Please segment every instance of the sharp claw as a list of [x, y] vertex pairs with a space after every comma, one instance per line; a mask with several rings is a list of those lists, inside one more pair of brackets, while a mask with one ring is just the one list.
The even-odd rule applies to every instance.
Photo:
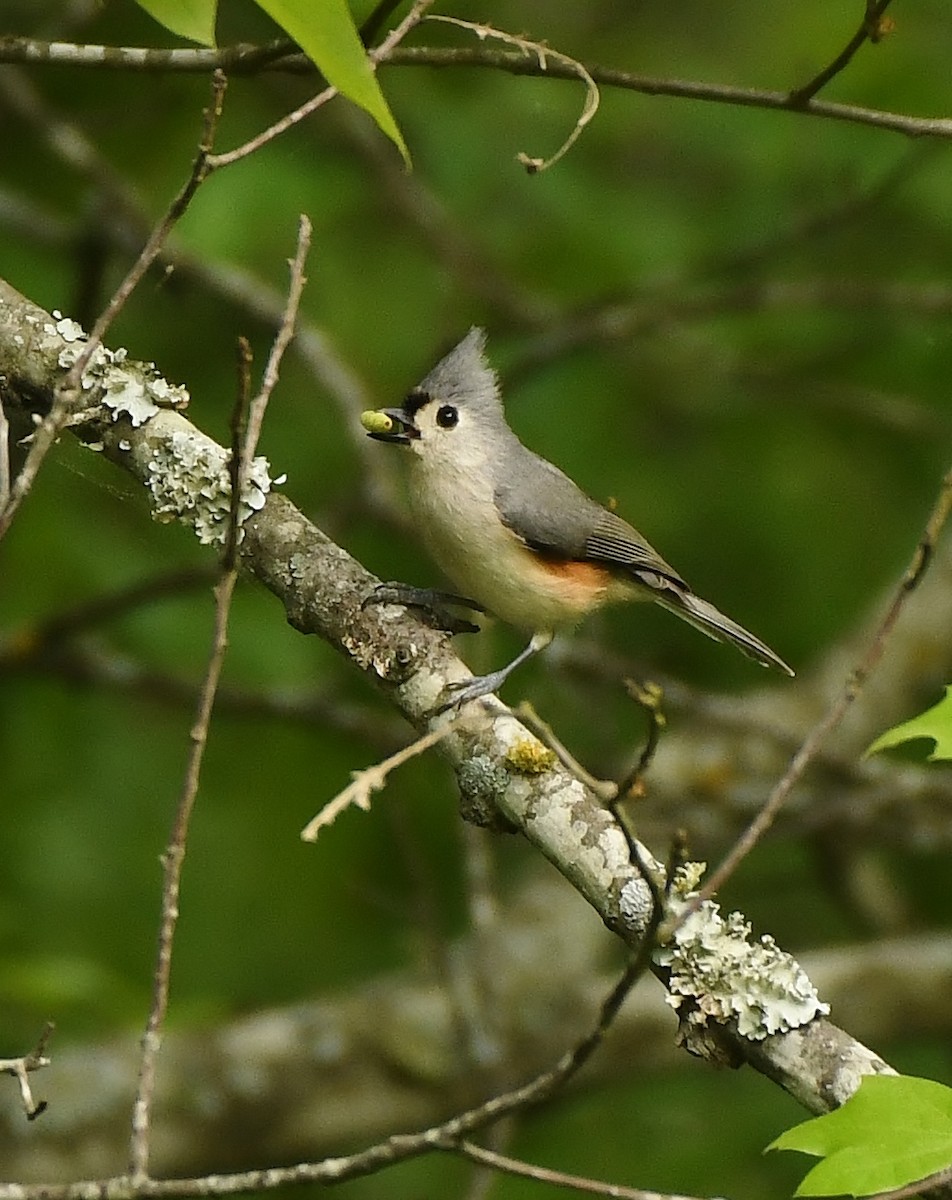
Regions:
[[450, 612], [446, 606], [455, 605], [479, 611], [484, 611], [478, 604], [455, 594], [438, 592], [432, 589], [423, 589], [397, 583], [379, 584], [370, 595], [363, 599], [361, 609], [377, 604], [394, 604], [415, 609], [424, 623], [454, 635], [479, 631], [479, 626]]
[[442, 614], [439, 619], [439, 627], [454, 636], [458, 634], [467, 633], [475, 633], [480, 632], [480, 627], [474, 623], [463, 618], [454, 617], [450, 614]]

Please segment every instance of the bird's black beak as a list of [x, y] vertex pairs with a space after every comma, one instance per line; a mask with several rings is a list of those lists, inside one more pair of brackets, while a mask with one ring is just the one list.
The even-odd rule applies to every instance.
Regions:
[[419, 430], [404, 410], [392, 408], [377, 410], [363, 414], [361, 420], [371, 438], [392, 444], [407, 445], [413, 440], [420, 437]]

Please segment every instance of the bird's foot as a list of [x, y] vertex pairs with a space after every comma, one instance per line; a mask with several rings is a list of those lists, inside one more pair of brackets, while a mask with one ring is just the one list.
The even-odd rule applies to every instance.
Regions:
[[393, 604], [411, 608], [418, 612], [424, 624], [454, 634], [479, 632], [479, 626], [453, 613], [450, 608], [460, 607], [479, 612], [485, 611], [479, 604], [462, 596], [433, 589], [419, 588], [397, 582], [379, 584], [362, 603], [362, 609], [377, 604]]
[[494, 672], [466, 680], [455, 681], [447, 684], [443, 692], [450, 697], [433, 710], [432, 716], [437, 716], [452, 709], [457, 708], [463, 704], [493, 693], [503, 684], [510, 673], [509, 668], [503, 668]]
[[509, 663], [499, 670], [467, 680], [456, 681], [446, 685], [445, 692], [452, 693], [451, 697], [435, 710], [433, 716], [438, 715], [469, 701], [477, 699], [497, 691], [515, 669], [534, 655], [549, 645], [554, 634], [548, 630], [540, 630], [535, 633], [526, 647]]

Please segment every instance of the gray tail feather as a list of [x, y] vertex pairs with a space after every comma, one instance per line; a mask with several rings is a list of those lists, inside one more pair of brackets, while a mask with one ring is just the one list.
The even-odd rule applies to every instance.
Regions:
[[713, 639], [734, 645], [745, 655], [764, 666], [777, 668], [790, 676], [794, 676], [794, 671], [764, 643], [718, 610], [713, 605], [690, 592], [674, 592], [670, 590], [665, 594], [655, 594], [655, 600], [690, 623]]

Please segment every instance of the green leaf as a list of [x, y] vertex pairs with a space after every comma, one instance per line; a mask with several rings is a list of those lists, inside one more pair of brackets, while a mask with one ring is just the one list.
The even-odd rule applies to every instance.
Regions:
[[311, 59], [328, 81], [342, 94], [367, 111], [381, 129], [396, 144], [408, 166], [410, 161], [406, 145], [380, 89], [353, 19], [345, 0], [257, 0], [258, 5], [280, 25]]
[[206, 46], [215, 46], [215, 26], [217, 6], [217, 0], [137, 0], [138, 4], [157, 21], [175, 34]]
[[918, 716], [887, 731], [872, 743], [865, 753], [869, 755], [913, 739], [929, 739], [935, 742], [934, 750], [928, 756], [929, 761], [952, 760], [952, 687], [946, 687], [944, 698], [934, 706]]
[[856, 1093], [842, 1107], [829, 1114], [801, 1123], [778, 1137], [767, 1150], [790, 1149], [820, 1157], [824, 1160], [808, 1172], [795, 1194], [799, 1196], [842, 1195], [865, 1196], [897, 1188], [939, 1172], [952, 1164], [952, 1090], [931, 1080], [902, 1076], [866, 1076]]

